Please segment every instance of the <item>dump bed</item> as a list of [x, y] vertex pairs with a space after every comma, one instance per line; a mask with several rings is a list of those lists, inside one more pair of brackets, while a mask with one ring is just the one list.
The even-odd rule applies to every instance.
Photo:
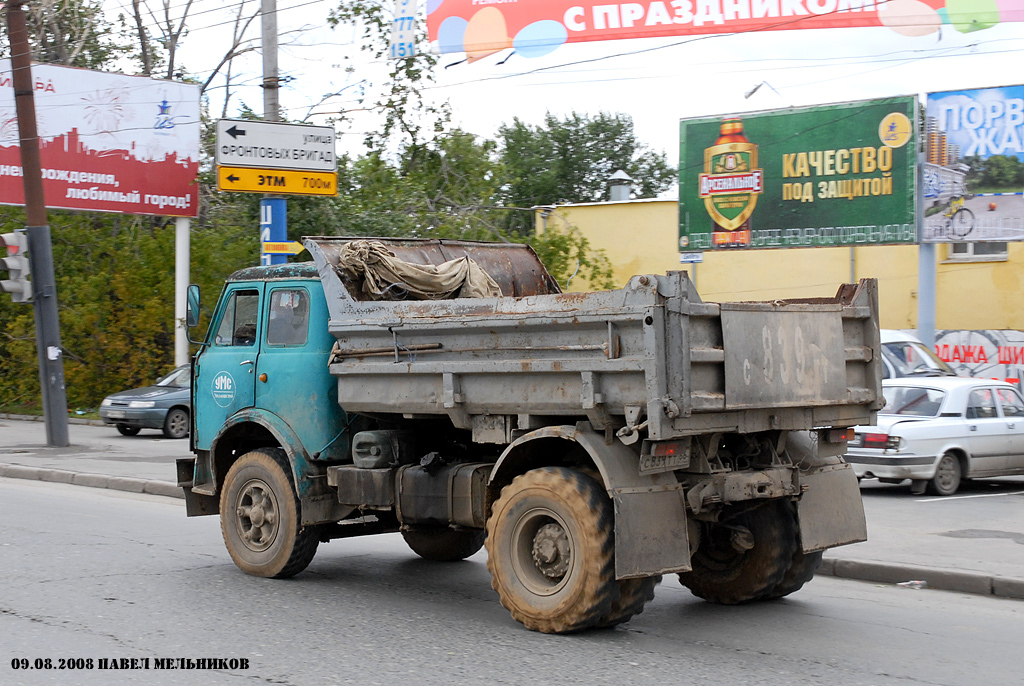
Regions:
[[405, 415], [448, 415], [457, 427], [473, 430], [475, 440], [504, 444], [516, 430], [531, 428], [534, 416], [586, 418], [599, 430], [643, 424], [653, 440], [718, 431], [747, 433], [772, 429], [805, 429], [870, 423], [881, 402], [877, 292], [874, 279], [842, 286], [834, 298], [725, 303], [703, 303], [684, 272], [634, 276], [622, 290], [563, 294], [528, 246], [436, 240], [379, 239], [402, 260], [418, 264], [438, 264], [465, 255], [475, 260], [501, 287], [503, 297], [436, 300], [364, 300], [357, 283], [337, 268], [341, 248], [350, 238], [312, 237], [303, 240], [317, 263], [330, 311], [329, 331], [338, 340], [328, 366], [338, 381], [338, 401], [348, 412]]

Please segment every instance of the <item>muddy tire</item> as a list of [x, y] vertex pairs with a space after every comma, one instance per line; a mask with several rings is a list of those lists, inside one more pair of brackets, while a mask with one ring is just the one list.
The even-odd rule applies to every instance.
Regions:
[[[713, 603], [730, 605], [743, 603], [764, 597], [771, 592], [783, 581], [797, 548], [796, 528], [789, 504], [775, 502], [730, 516], [725, 512], [719, 523], [705, 526], [699, 547], [691, 558], [692, 571], [679, 574], [680, 582], [696, 596]], [[739, 550], [733, 546], [736, 527], [742, 527], [749, 531], [749, 549]]]
[[[781, 581], [760, 599], [767, 600], [775, 600], [791, 594], [801, 589], [805, 584], [811, 580], [823, 562], [823, 552], [819, 551], [808, 553], [804, 553], [798, 541], [789, 565]], [[793, 518], [795, 531], [799, 529], [795, 507], [790, 505], [789, 510]]]
[[613, 512], [611, 503], [602, 486], [579, 471], [556, 467], [546, 467], [521, 474], [503, 489], [487, 523], [487, 566], [502, 604], [514, 618], [529, 629], [547, 633], [567, 633], [594, 626], [611, 612], [620, 595], [619, 583], [614, 578]]
[[226, 547], [236, 565], [247, 574], [263, 577], [284, 578], [293, 576], [306, 568], [315, 555], [319, 541], [317, 527], [301, 527], [300, 502], [296, 496], [284, 451], [278, 448], [261, 448], [245, 454], [236, 461], [227, 473], [220, 498], [221, 528]]
[[463, 560], [473, 555], [483, 547], [487, 532], [480, 530], [428, 529], [402, 530], [402, 536], [412, 551], [422, 558], [433, 561], [449, 562]]
[[135, 436], [139, 434], [141, 429], [138, 427], [134, 427], [123, 424], [117, 424], [116, 427], [117, 431], [123, 436]]
[[633, 579], [626, 579], [618, 581], [619, 589], [619, 598], [614, 602], [610, 611], [598, 620], [595, 626], [601, 628], [610, 628], [629, 621], [633, 616], [641, 614], [646, 603], [653, 599], [655, 594], [655, 588], [662, 580], [661, 576]]
[[798, 547], [781, 581], [762, 598], [766, 600], [775, 600], [791, 594], [799, 590], [813, 578], [823, 561], [823, 551], [818, 551], [810, 553], [805, 553]]

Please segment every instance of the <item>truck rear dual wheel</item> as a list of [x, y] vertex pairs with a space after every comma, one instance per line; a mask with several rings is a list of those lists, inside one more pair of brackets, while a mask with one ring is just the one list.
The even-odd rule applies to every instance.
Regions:
[[[770, 600], [778, 599], [800, 590], [805, 584], [811, 580], [823, 562], [823, 551], [804, 553], [799, 543], [795, 547], [790, 563], [781, 581], [772, 589], [759, 599]], [[799, 529], [795, 504], [790, 503], [785, 506], [789, 511], [793, 519], [795, 531]]]
[[317, 528], [301, 526], [300, 503], [295, 493], [285, 452], [279, 448], [261, 448], [242, 455], [232, 466], [226, 475], [220, 499], [221, 527], [226, 547], [236, 565], [247, 574], [263, 577], [286, 578], [302, 572], [314, 558], [319, 541]]
[[771, 502], [757, 508], [743, 511], [731, 516], [726, 511], [718, 523], [706, 524], [700, 545], [691, 558], [692, 571], [679, 574], [680, 582], [699, 598], [719, 604], [739, 604], [767, 597], [779, 587], [794, 562], [794, 556], [798, 548], [795, 522], [790, 504], [786, 502]]
[[579, 471], [558, 467], [547, 467], [530, 471], [517, 477], [503, 489], [487, 523], [487, 565], [492, 577], [492, 586], [498, 593], [502, 604], [514, 618], [529, 629], [547, 633], [567, 633], [603, 624], [613, 625], [638, 612], [648, 594], [641, 583], [625, 606], [615, 605], [623, 596], [614, 574], [613, 512], [611, 503], [600, 484]]
[[790, 564], [785, 573], [782, 580], [771, 590], [759, 599], [766, 600], [775, 600], [796, 592], [812, 579], [814, 575], [821, 565], [823, 560], [823, 551], [804, 553], [798, 545]]
[[401, 532], [404, 539], [412, 551], [422, 558], [433, 561], [449, 562], [463, 560], [473, 555], [483, 547], [486, 531], [472, 529], [458, 530], [447, 528], [437, 529], [417, 529], [405, 530]]
[[619, 598], [614, 602], [610, 611], [599, 619], [595, 626], [599, 628], [610, 628], [626, 622], [636, 615], [642, 613], [645, 604], [654, 598], [656, 585], [662, 581], [661, 575], [647, 578], [626, 579], [618, 581], [619, 591]]

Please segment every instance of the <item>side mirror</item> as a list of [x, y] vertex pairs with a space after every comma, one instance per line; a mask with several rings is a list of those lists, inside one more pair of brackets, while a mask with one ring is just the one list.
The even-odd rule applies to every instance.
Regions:
[[198, 285], [192, 284], [187, 288], [187, 302], [186, 327], [193, 327], [198, 325], [200, 310], [200, 289]]

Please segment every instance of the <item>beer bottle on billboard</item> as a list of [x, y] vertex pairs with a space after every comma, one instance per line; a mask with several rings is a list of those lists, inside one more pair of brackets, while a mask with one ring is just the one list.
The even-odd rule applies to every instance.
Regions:
[[715, 143], [704, 151], [704, 171], [700, 179], [700, 195], [713, 222], [712, 233], [712, 244], [716, 247], [745, 247], [751, 245], [751, 218], [758, 196], [762, 191], [762, 171], [757, 168], [757, 146], [749, 141], [744, 133], [742, 118], [737, 117], [726, 117], [720, 123], [720, 134]]

